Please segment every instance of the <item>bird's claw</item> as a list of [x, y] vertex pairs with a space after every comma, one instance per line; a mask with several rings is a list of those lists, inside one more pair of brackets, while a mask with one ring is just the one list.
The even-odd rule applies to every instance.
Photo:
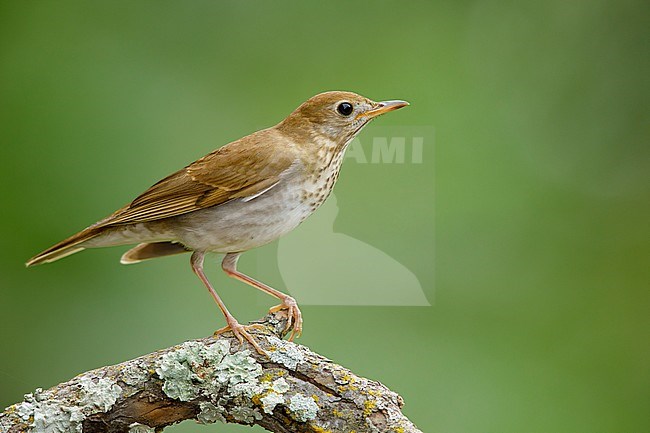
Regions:
[[302, 333], [302, 327], [303, 321], [301, 312], [294, 298], [290, 296], [286, 296], [279, 305], [272, 307], [268, 312], [273, 313], [283, 310], [287, 310], [288, 320], [285, 328], [285, 332], [292, 328], [290, 336], [288, 340], [293, 341], [294, 337], [299, 337]]
[[258, 329], [262, 328], [265, 329], [262, 325], [258, 324], [242, 325], [233, 318], [232, 320], [228, 320], [228, 325], [215, 331], [213, 335], [217, 336], [229, 331], [232, 331], [234, 336], [237, 338], [240, 343], [240, 346], [244, 344], [244, 339], [250, 343], [255, 349], [259, 354], [266, 356], [266, 352], [262, 349], [252, 335], [248, 331], [248, 329]]

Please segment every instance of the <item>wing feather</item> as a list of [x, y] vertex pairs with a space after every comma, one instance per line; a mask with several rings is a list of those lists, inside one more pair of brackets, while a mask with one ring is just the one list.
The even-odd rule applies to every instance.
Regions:
[[222, 147], [153, 185], [131, 203], [98, 224], [98, 226], [108, 226], [129, 224], [164, 219], [225, 203], [231, 200], [260, 195], [273, 188], [281, 179], [282, 174], [291, 167], [295, 160], [293, 149], [289, 144], [278, 151], [276, 145], [271, 145], [279, 139], [286, 142], [286, 138], [274, 129], [267, 129], [248, 136]]

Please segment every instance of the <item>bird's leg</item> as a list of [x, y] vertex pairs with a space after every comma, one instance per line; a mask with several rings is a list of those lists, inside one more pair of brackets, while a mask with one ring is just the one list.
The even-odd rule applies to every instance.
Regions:
[[269, 311], [273, 313], [284, 309], [288, 310], [288, 315], [289, 319], [287, 323], [287, 331], [293, 323], [293, 328], [289, 340], [292, 341], [295, 336], [300, 336], [302, 332], [302, 315], [294, 298], [250, 277], [242, 273], [237, 270], [237, 261], [242, 253], [227, 253], [222, 262], [222, 268], [228, 276], [235, 278], [264, 292], [281, 300], [281, 304], [271, 308]]
[[242, 345], [244, 337], [256, 350], [260, 354], [265, 355], [265, 353], [252, 336], [247, 332], [246, 327], [240, 324], [228, 310], [225, 305], [208, 280], [203, 271], [203, 265], [205, 253], [204, 252], [194, 251], [191, 257], [191, 265], [193, 270], [209, 291], [213, 298], [216, 302], [223, 314], [228, 325], [215, 332], [215, 335], [231, 330]]

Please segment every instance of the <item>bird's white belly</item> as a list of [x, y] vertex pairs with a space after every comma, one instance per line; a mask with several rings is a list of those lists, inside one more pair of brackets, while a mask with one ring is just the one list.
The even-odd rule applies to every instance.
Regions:
[[302, 200], [300, 191], [287, 184], [279, 184], [264, 193], [248, 201], [240, 199], [231, 201], [218, 206], [194, 212], [175, 218], [174, 230], [177, 240], [189, 248], [194, 250], [220, 252], [235, 252], [244, 251], [267, 244], [291, 231], [313, 212], [310, 206]]

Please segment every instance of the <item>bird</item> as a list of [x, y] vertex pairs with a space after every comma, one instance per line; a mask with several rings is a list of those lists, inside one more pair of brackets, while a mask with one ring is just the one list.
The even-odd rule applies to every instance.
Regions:
[[242, 345], [246, 339], [259, 353], [264, 353], [249, 331], [255, 325], [242, 325], [232, 315], [204, 273], [204, 260], [207, 253], [225, 254], [220, 266], [227, 275], [277, 298], [281, 304], [271, 308], [269, 312], [287, 311], [286, 331], [291, 330], [289, 341], [302, 334], [303, 323], [302, 314], [295, 299], [237, 270], [237, 263], [242, 253], [269, 243], [290, 232], [314, 212], [329, 196], [339, 176], [346, 148], [361, 129], [378, 116], [409, 105], [405, 100], [391, 100], [376, 102], [353, 92], [329, 91], [315, 95], [300, 105], [283, 120], [274, 126], [258, 131], [223, 146], [159, 181], [126, 205], [103, 219], [43, 251], [27, 261], [26, 267], [55, 261], [85, 249], [102, 247], [138, 244], [121, 256], [121, 264], [131, 264], [155, 258], [191, 252], [190, 267], [207, 289], [225, 318], [226, 326], [216, 331], [215, 336], [230, 330]]

